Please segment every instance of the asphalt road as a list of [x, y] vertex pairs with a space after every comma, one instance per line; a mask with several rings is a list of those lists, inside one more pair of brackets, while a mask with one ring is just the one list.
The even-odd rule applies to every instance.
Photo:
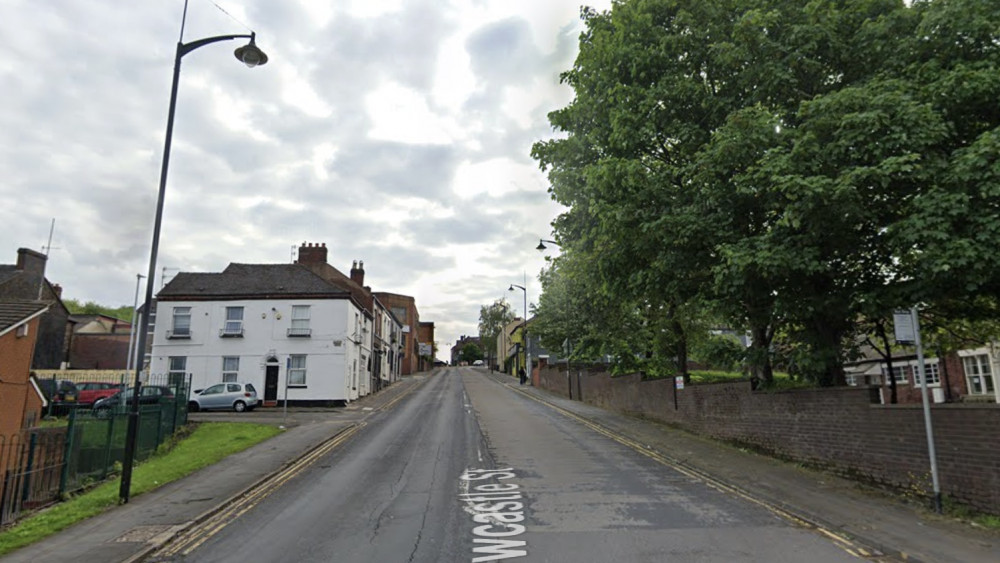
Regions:
[[150, 559], [156, 561], [436, 562], [509, 560], [571, 562], [754, 561], [858, 561], [820, 534], [797, 526], [749, 500], [714, 489], [695, 478], [676, 471], [520, 393], [477, 370], [453, 367], [432, 378], [391, 408], [367, 417], [362, 425], [293, 468], [258, 495], [202, 525], [188, 537], [168, 545]]

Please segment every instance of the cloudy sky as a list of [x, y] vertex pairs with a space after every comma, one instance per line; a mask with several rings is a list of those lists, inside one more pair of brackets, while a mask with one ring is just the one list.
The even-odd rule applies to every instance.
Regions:
[[[278, 263], [291, 261], [293, 248], [304, 242], [327, 243], [331, 263], [346, 273], [355, 258], [365, 261], [366, 281], [374, 290], [414, 295], [423, 320], [435, 322], [440, 359], [461, 334], [476, 334], [480, 306], [505, 296], [521, 314], [523, 297], [506, 289], [526, 276], [529, 302], [536, 302], [544, 254], [535, 250], [539, 237], [550, 238], [550, 222], [561, 210], [547, 194], [547, 181], [529, 155], [531, 143], [553, 135], [545, 115], [571, 101], [572, 90], [558, 84], [558, 74], [572, 65], [580, 31], [579, 4], [608, 9], [611, 0], [332, 0], [326, 1], [190, 0], [183, 40], [256, 31], [258, 44], [271, 58], [266, 66], [247, 70], [231, 54], [243, 41], [219, 42], [187, 54], [183, 60], [158, 264], [158, 277], [181, 271], [219, 272], [229, 263]], [[175, 48], [180, 32], [184, 0], [143, 1], [0, 0], [0, 263], [14, 264], [19, 246], [42, 251], [55, 218], [47, 278], [63, 286], [65, 297], [117, 306], [134, 302], [136, 275], [147, 271]]]

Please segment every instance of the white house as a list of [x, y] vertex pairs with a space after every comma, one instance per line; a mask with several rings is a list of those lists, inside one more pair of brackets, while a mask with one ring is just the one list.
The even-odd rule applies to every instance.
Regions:
[[[337, 404], [351, 401], [373, 391], [371, 362], [374, 336], [370, 293], [325, 263], [326, 248], [322, 247], [323, 264], [341, 277], [319, 274], [308, 264], [230, 264], [222, 273], [179, 273], [159, 292], [150, 373], [182, 377], [190, 374], [194, 390], [227, 380], [253, 383], [266, 407], [287, 399], [290, 404]], [[399, 329], [397, 322], [388, 332]]]

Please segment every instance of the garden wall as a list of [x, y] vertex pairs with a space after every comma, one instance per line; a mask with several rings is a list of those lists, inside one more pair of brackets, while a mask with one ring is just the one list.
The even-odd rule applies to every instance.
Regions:
[[[692, 385], [676, 391], [676, 409], [674, 382], [668, 379], [644, 380], [638, 375], [612, 377], [603, 371], [562, 365], [541, 367], [537, 372], [537, 385], [549, 391], [613, 411], [646, 417], [696, 433], [751, 447], [762, 452], [826, 469], [847, 477], [902, 490], [932, 492], [922, 404], [884, 405], [873, 403], [870, 389], [853, 387], [778, 391], [751, 391], [749, 381]], [[1000, 515], [1000, 404], [936, 404], [931, 407], [940, 482], [943, 494], [987, 512]]]

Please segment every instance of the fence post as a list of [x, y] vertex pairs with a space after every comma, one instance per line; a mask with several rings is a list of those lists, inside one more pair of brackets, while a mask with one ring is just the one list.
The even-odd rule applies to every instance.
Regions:
[[61, 496], [65, 493], [69, 476], [70, 466], [70, 460], [74, 443], [74, 437], [76, 426], [76, 415], [77, 409], [75, 408], [70, 412], [64, 445], [62, 469], [60, 473], [59, 494]]
[[103, 465], [101, 480], [105, 479], [109, 472], [109, 468], [112, 464], [111, 457], [114, 423], [116, 417], [114, 413], [114, 407], [105, 411], [108, 413], [106, 441], [105, 448], [105, 461]]

